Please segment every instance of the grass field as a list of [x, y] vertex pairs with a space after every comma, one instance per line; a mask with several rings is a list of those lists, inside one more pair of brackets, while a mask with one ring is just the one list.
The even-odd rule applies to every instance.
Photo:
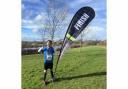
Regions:
[[[106, 89], [106, 49], [105, 47], [95, 46], [90, 46], [88, 47], [78, 48], [74, 48], [67, 51], [64, 55], [58, 67], [56, 76], [57, 78], [55, 82], [51, 82], [46, 86], [44, 86], [43, 81], [43, 55], [26, 55], [22, 56], [22, 89]], [[48, 72], [47, 79], [48, 80], [50, 80], [51, 79], [50, 72]], [[55, 56], [54, 64], [56, 62], [56, 58], [58, 58]]]

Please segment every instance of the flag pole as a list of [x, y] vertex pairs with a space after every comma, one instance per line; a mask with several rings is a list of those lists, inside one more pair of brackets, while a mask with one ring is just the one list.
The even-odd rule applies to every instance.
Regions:
[[66, 42], [65, 43], [67, 32], [68, 34], [68, 30], [67, 30], [63, 41], [61, 46], [57, 60], [54, 73], [55, 75], [57, 67], [61, 54], [61, 53], [64, 47]]

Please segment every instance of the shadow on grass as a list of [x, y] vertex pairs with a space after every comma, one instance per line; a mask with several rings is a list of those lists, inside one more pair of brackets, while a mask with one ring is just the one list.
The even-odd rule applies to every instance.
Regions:
[[86, 74], [80, 75], [69, 77], [58, 78], [53, 82], [57, 82], [65, 80], [69, 80], [76, 79], [80, 78], [89, 77], [99, 76], [106, 75], [106, 72], [95, 72], [97, 73]]

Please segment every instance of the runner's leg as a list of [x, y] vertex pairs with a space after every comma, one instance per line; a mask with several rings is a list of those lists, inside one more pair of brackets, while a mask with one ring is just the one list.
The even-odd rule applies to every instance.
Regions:
[[44, 82], [46, 80], [47, 70], [44, 70]]

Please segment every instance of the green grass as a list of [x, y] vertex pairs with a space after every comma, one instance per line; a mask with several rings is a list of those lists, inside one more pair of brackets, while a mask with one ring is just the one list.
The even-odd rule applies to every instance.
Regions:
[[[26, 55], [22, 56], [22, 89], [106, 89], [106, 48], [105, 48], [98, 46], [90, 46], [88, 47], [78, 48], [74, 48], [67, 51], [64, 55], [59, 65], [58, 65], [56, 77], [57, 77], [56, 81], [54, 82], [49, 83], [47, 86], [44, 86], [43, 81], [43, 55]], [[50, 72], [49, 73], [48, 71], [47, 80], [49, 80], [51, 79]], [[57, 57], [55, 56], [54, 65], [55, 67], [56, 59]]]

